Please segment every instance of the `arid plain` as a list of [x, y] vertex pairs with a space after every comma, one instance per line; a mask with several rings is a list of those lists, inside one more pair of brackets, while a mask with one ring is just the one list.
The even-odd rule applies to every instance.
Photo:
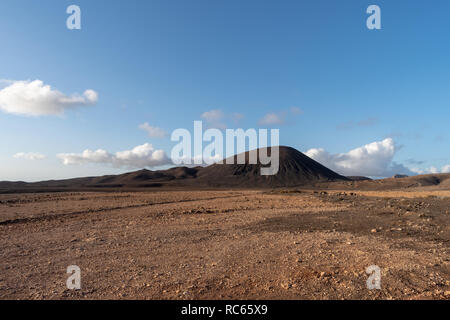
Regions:
[[[450, 299], [449, 236], [450, 191], [425, 188], [357, 191], [347, 182], [347, 189], [343, 184], [329, 185], [325, 188], [245, 190], [152, 191], [27, 193], [0, 194], [0, 299]], [[368, 290], [366, 268], [375, 264], [381, 268], [381, 290]], [[81, 268], [81, 290], [68, 290], [66, 269], [71, 264]]]

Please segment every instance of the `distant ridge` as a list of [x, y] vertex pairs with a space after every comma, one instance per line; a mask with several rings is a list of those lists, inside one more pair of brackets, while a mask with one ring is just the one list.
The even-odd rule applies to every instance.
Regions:
[[[179, 189], [184, 190], [208, 188], [241, 188], [254, 189], [292, 187], [351, 189], [356, 190], [382, 190], [426, 188], [436, 190], [450, 190], [450, 173], [432, 174], [398, 178], [390, 178], [373, 180], [369, 178], [360, 176], [344, 177], [322, 165], [293, 148], [284, 146], [279, 146], [279, 170], [276, 175], [268, 176], [262, 176], [260, 170], [264, 166], [259, 163], [255, 164], [248, 164], [249, 151], [244, 153], [246, 160], [244, 164], [215, 164], [205, 167], [176, 167], [165, 170], [159, 170], [155, 171], [144, 169], [117, 175], [110, 175], [59, 180], [52, 180], [30, 183], [20, 181], [16, 182], [0, 181], [0, 193], [35, 192], [82, 191], [111, 190], [138, 190]], [[237, 155], [231, 158], [237, 159]]]
[[348, 176], [346, 177], [353, 181], [368, 181], [372, 180], [371, 178], [363, 176]]
[[408, 176], [409, 175], [401, 174], [396, 174], [391, 177], [392, 178], [400, 179], [403, 178], [407, 178]]
[[[249, 151], [245, 153], [246, 164], [214, 164], [207, 167], [197, 167], [193, 168], [183, 167], [175, 167], [170, 169], [154, 171], [145, 169], [118, 175], [109, 175], [105, 176], [43, 181], [34, 183], [16, 182], [0, 182], [0, 191], [23, 189], [50, 189], [54, 191], [58, 189], [65, 189], [69, 190], [76, 189], [119, 188], [192, 187], [209, 187], [228, 188], [232, 187], [263, 188], [300, 186], [313, 184], [317, 182], [338, 181], [349, 181], [349, 179], [336, 173], [291, 147], [279, 146], [279, 169], [277, 175], [267, 176], [262, 176], [260, 170], [264, 166], [259, 162], [255, 164], [248, 164]], [[236, 163], [237, 155], [233, 157]]]

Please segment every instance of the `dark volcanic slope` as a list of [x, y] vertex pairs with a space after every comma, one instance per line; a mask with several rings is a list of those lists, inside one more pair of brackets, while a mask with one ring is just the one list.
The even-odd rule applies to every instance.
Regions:
[[[264, 166], [260, 163], [254, 164], [248, 164], [249, 151], [245, 153], [246, 164], [215, 164], [199, 170], [197, 179], [199, 183], [205, 184], [209, 186], [226, 187], [282, 187], [308, 185], [318, 182], [331, 181], [348, 181], [349, 179], [334, 172], [295, 149], [290, 147], [279, 146], [279, 170], [276, 175], [266, 176], [262, 176], [260, 170]], [[237, 156], [233, 156], [234, 163], [237, 163]]]
[[166, 170], [153, 171], [144, 169], [137, 171], [116, 175], [110, 175], [95, 177], [88, 177], [58, 180], [53, 180], [37, 182], [33, 183], [0, 181], [0, 192], [3, 191], [37, 189], [45, 191], [48, 190], [71, 189], [114, 188], [129, 187], [133, 188], [138, 187], [160, 187], [172, 181], [190, 179], [195, 178], [199, 168], [176, 167]]

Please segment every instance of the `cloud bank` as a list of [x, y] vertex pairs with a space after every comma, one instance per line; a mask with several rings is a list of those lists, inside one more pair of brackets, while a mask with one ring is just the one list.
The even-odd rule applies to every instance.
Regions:
[[374, 142], [352, 150], [346, 153], [332, 154], [325, 150], [320, 148], [309, 149], [305, 154], [318, 162], [342, 175], [350, 176], [388, 177], [397, 174], [414, 174], [411, 170], [404, 166], [393, 161], [394, 156], [397, 150], [394, 140], [391, 138], [387, 138], [382, 141]]
[[41, 160], [46, 158], [46, 156], [40, 153], [36, 152], [30, 152], [26, 153], [22, 152], [18, 152], [20, 153], [16, 153], [13, 157], [18, 159], [33, 160]]
[[40, 80], [28, 81], [17, 81], [3, 80], [2, 82], [8, 85], [0, 90], [0, 110], [12, 114], [30, 116], [55, 115], [62, 115], [65, 110], [82, 106], [94, 105], [98, 100], [98, 94], [93, 90], [86, 90], [82, 95], [74, 94], [69, 96], [64, 94], [57, 90], [51, 88], [51, 86], [45, 84]]
[[115, 167], [136, 168], [153, 167], [172, 163], [163, 150], [155, 150], [151, 144], [145, 143], [145, 144], [137, 146], [130, 150], [121, 151], [114, 154], [112, 154], [103, 149], [99, 149], [95, 151], [90, 150], [86, 150], [81, 153], [62, 153], [57, 155], [63, 162], [64, 165], [78, 165], [91, 163], [102, 164], [109, 164]]
[[450, 164], [440, 167], [442, 168], [440, 169], [438, 168], [433, 166], [428, 168], [423, 169], [417, 168], [413, 168], [410, 170], [417, 174], [431, 174], [446, 173], [450, 173]]

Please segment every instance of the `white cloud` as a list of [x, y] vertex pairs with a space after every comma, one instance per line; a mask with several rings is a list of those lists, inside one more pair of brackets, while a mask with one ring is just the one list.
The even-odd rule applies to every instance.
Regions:
[[92, 151], [88, 149], [83, 151], [83, 152], [79, 154], [75, 153], [61, 153], [56, 156], [62, 160], [64, 165], [77, 165], [87, 163], [107, 163], [112, 161], [113, 156], [103, 149], [99, 149], [95, 151]]
[[392, 138], [387, 138], [382, 141], [374, 142], [352, 150], [346, 153], [332, 154], [323, 149], [310, 149], [305, 154], [315, 160], [327, 167], [343, 175], [350, 176], [361, 176], [384, 177], [391, 176], [395, 174], [412, 174], [412, 171], [400, 164], [393, 162], [393, 158], [396, 152], [396, 146]]
[[41, 160], [46, 158], [46, 156], [40, 153], [36, 152], [27, 152], [29, 153], [19, 152], [21, 153], [16, 153], [13, 157], [18, 159], [33, 160]]
[[212, 122], [220, 121], [224, 116], [223, 112], [221, 110], [217, 109], [213, 110], [211, 110], [203, 113], [201, 116], [201, 117], [207, 121]]
[[201, 118], [205, 121], [208, 128], [226, 129], [231, 122], [236, 125], [244, 118], [243, 114], [238, 112], [226, 113], [219, 109], [214, 109], [205, 112], [201, 114]]
[[274, 113], [268, 113], [259, 121], [259, 125], [281, 125], [285, 123], [285, 117], [282, 115]]
[[58, 154], [57, 157], [61, 159], [65, 165], [77, 165], [91, 163], [110, 164], [115, 167], [139, 168], [148, 167], [153, 167], [171, 163], [163, 150], [155, 150], [151, 144], [145, 143], [145, 144], [137, 146], [130, 150], [121, 151], [114, 154], [109, 153], [103, 149], [99, 149], [95, 151], [86, 150], [81, 153], [66, 153]]
[[258, 123], [260, 126], [264, 126], [283, 125], [289, 122], [288, 121], [288, 120], [292, 120], [295, 116], [301, 115], [303, 112], [300, 108], [296, 107], [292, 107], [288, 109], [290, 110], [278, 112], [273, 112], [267, 113], [264, 117], [260, 119]]
[[92, 90], [86, 90], [83, 95], [75, 94], [68, 96], [55, 89], [52, 89], [50, 85], [46, 85], [40, 80], [28, 81], [17, 81], [1, 80], [8, 85], [0, 90], [0, 110], [12, 114], [32, 116], [51, 115], [62, 115], [66, 109], [95, 104], [98, 100], [98, 93]]
[[433, 166], [424, 169], [418, 168], [414, 168], [410, 170], [414, 172], [414, 173], [421, 174], [431, 174], [446, 173], [450, 173], [450, 164], [444, 166], [439, 170], [437, 167]]
[[167, 132], [160, 128], [151, 126], [146, 122], [140, 125], [139, 124], [139, 128], [146, 131], [148, 133], [149, 137], [153, 137], [162, 138], [167, 136]]
[[171, 163], [163, 150], [155, 150], [151, 144], [147, 143], [136, 147], [131, 150], [117, 152], [113, 159], [113, 165], [119, 167], [151, 167]]
[[222, 111], [218, 109], [214, 109], [203, 113], [201, 116], [207, 123], [208, 127], [213, 128], [224, 129], [227, 127], [225, 123], [223, 121], [225, 115]]
[[439, 173], [439, 169], [433, 166], [434, 167], [431, 167], [427, 169], [429, 172], [430, 173], [435, 174]]

